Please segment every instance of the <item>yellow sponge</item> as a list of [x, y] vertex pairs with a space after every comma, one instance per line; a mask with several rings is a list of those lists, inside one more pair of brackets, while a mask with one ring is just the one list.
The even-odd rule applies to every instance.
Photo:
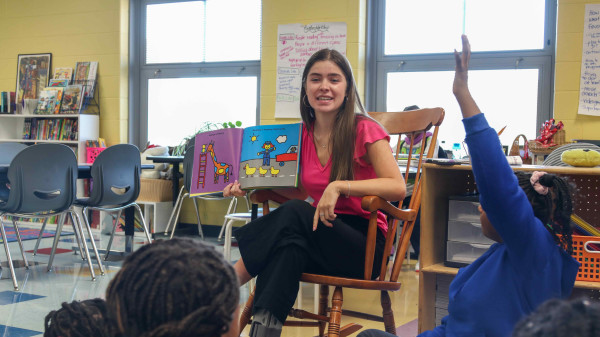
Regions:
[[600, 154], [598, 151], [587, 149], [571, 149], [563, 152], [561, 156], [561, 160], [565, 163], [572, 166], [581, 167], [594, 167], [600, 165]]

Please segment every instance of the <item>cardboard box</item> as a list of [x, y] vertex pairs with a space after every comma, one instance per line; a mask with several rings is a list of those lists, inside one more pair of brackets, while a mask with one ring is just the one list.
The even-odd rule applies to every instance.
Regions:
[[173, 200], [172, 190], [173, 184], [171, 180], [159, 179], [152, 179], [140, 178], [140, 193], [138, 199], [138, 201], [156, 202], [171, 201]]

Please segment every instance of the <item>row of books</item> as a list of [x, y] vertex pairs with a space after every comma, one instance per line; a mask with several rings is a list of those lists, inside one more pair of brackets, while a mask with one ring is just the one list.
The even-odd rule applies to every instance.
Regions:
[[61, 118], [46, 118], [42, 119], [32, 118], [28, 118], [24, 120], [23, 133], [23, 139], [32, 140], [53, 140], [64, 141], [77, 140], [78, 130], [77, 119]]
[[48, 86], [41, 91], [34, 114], [75, 114], [80, 113], [84, 99], [84, 93], [87, 86], [79, 83], [71, 84], [66, 80], [54, 80], [53, 78]]
[[4, 92], [0, 92], [0, 114], [11, 114], [15, 112], [16, 110], [15, 92], [10, 92], [2, 91]]
[[71, 84], [87, 82], [91, 84], [85, 88], [85, 97], [93, 97], [94, 94], [95, 84], [97, 77], [98, 62], [95, 61], [87, 62], [76, 62], [75, 72], [73, 74], [73, 68], [65, 67], [59, 67], [55, 68], [53, 79], [58, 80], [68, 80], [70, 85]]

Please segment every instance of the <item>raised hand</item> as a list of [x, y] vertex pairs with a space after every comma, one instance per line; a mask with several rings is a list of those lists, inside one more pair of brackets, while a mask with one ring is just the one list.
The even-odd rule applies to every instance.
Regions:
[[465, 91], [468, 91], [468, 73], [469, 63], [471, 52], [471, 48], [468, 39], [466, 35], [461, 35], [462, 43], [462, 52], [458, 53], [455, 49], [454, 54], [456, 63], [455, 72], [455, 76], [453, 86], [453, 93], [456, 95], [460, 95], [466, 93]]

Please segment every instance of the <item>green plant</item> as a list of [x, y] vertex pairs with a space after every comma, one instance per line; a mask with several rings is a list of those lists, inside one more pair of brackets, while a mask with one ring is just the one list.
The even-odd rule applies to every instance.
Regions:
[[185, 154], [185, 150], [189, 147], [198, 133], [214, 130], [228, 128], [234, 128], [243, 126], [241, 121], [230, 122], [228, 121], [221, 123], [217, 123], [209, 121], [204, 121], [206, 122], [202, 122], [200, 126], [193, 134], [186, 137], [173, 149], [172, 154], [174, 156], [181, 156]]

